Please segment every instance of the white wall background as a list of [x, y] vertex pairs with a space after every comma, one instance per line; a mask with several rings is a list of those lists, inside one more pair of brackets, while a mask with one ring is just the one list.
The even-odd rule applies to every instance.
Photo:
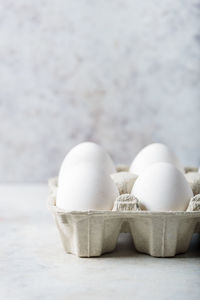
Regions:
[[0, 181], [45, 181], [49, 176], [56, 175], [60, 164], [66, 152], [74, 145], [84, 140], [93, 140], [103, 145], [111, 154], [116, 162], [130, 162], [139, 149], [148, 143], [159, 141], [166, 143], [173, 148], [185, 165], [200, 165], [200, 0], [162, 0], [143, 1], [139, 0], [42, 0], [0, 0], [0, 7]]

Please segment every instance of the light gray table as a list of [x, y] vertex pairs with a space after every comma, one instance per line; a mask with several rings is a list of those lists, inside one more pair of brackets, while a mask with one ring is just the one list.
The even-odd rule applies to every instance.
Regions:
[[200, 237], [195, 235], [190, 249], [187, 254], [179, 255], [174, 258], [154, 258], [147, 255], [136, 253], [129, 235], [125, 234], [121, 235], [115, 252], [96, 258], [78, 258], [72, 255], [64, 253], [59, 236], [52, 217], [46, 206], [47, 194], [47, 185], [5, 185], [0, 187], [0, 296], [0, 300], [21, 299], [27, 300], [36, 299], [141, 299], [168, 299], [173, 300], [182, 299], [200, 299]]

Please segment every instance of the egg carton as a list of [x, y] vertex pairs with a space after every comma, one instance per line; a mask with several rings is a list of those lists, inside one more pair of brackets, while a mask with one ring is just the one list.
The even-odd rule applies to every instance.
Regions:
[[200, 211], [161, 212], [141, 211], [97, 211], [93, 210], [83, 211], [72, 211], [68, 212], [60, 209], [56, 206], [57, 178], [49, 180], [49, 192], [48, 206], [53, 214], [65, 251], [80, 257], [95, 257], [100, 256], [105, 253], [111, 252], [115, 249], [120, 232], [131, 233], [136, 250], [156, 257], [172, 257], [178, 254], [186, 252], [189, 247], [193, 233], [197, 232], [200, 233]]

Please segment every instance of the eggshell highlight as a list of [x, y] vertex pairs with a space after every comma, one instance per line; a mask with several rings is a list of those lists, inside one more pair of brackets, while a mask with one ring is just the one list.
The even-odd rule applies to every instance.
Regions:
[[111, 158], [101, 146], [95, 143], [91, 142], [84, 142], [79, 144], [73, 148], [71, 150], [65, 157], [62, 164], [59, 172], [58, 181], [58, 185], [60, 185], [62, 180], [66, 181], [65, 180], [65, 173], [71, 168], [78, 165], [78, 164], [83, 163], [89, 162], [100, 165], [108, 174], [116, 173], [116, 169], [114, 163]]
[[143, 209], [154, 211], [183, 211], [187, 209], [189, 203], [191, 198], [193, 197], [193, 193], [182, 172], [179, 171], [174, 165], [167, 163], [155, 163], [149, 167], [136, 179], [135, 183], [131, 192], [139, 201]]
[[183, 169], [178, 159], [172, 150], [167, 147], [166, 145], [159, 143], [153, 143], [143, 148], [137, 155], [133, 161], [131, 165], [129, 170], [130, 172], [138, 175], [142, 173], [145, 169], [151, 165], [151, 164], [161, 162], [165, 162], [173, 164], [181, 171], [183, 172]]

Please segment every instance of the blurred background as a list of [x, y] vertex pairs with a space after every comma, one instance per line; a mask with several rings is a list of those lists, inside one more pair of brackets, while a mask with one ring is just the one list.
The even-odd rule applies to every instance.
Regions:
[[0, 5], [0, 165], [0, 182], [45, 182], [48, 178], [57, 174], [60, 165], [67, 151], [76, 144], [86, 140], [94, 141], [102, 145], [111, 155], [116, 163], [130, 163], [137, 151], [150, 142], [163, 142], [173, 148], [184, 165], [199, 166], [200, 160], [200, 0], [189, 1], [159, 0], [144, 1], [138, 0], [75, 0], [1, 0]]

